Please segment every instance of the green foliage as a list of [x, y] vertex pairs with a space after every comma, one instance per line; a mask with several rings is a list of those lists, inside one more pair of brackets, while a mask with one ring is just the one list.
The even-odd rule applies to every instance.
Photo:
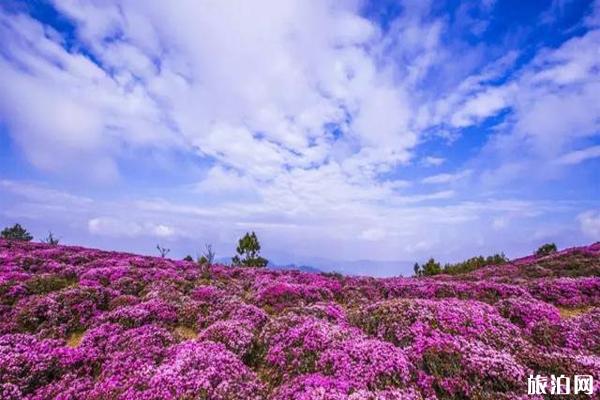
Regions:
[[435, 260], [434, 258], [430, 258], [422, 267], [422, 275], [425, 276], [433, 276], [441, 273], [442, 269], [440, 263], [436, 261]]
[[25, 284], [30, 293], [35, 294], [43, 294], [52, 292], [60, 290], [72, 284], [75, 280], [57, 276], [53, 275], [38, 275], [29, 279]]
[[557, 252], [557, 247], [555, 243], [546, 243], [538, 248], [535, 253], [536, 256], [545, 256]]
[[55, 237], [51, 231], [50, 231], [47, 237], [42, 239], [41, 238], [41, 242], [46, 243], [50, 245], [58, 245], [60, 241], [60, 239]]
[[237, 266], [256, 267], [266, 267], [268, 260], [259, 255], [261, 247], [255, 232], [250, 233], [246, 233], [239, 241], [236, 249], [237, 255], [232, 258], [232, 264]]
[[450, 377], [455, 376], [461, 372], [461, 355], [457, 353], [440, 351], [428, 350], [423, 355], [423, 369], [433, 376], [442, 377]]
[[186, 255], [183, 260], [186, 261], [192, 262], [194, 261], [192, 256], [190, 255]]
[[11, 227], [7, 227], [0, 233], [0, 237], [4, 239], [11, 240], [30, 241], [34, 238], [30, 233], [19, 224], [18, 223]]
[[508, 258], [502, 253], [486, 257], [481, 256], [473, 257], [467, 260], [453, 264], [445, 264], [443, 267], [432, 258], [428, 260], [426, 264], [422, 265], [415, 263], [413, 268], [415, 276], [434, 276], [442, 273], [447, 274], [454, 275], [466, 273], [473, 271], [488, 265], [498, 265], [508, 262]]
[[496, 254], [487, 257], [479, 256], [473, 257], [465, 261], [454, 264], [446, 264], [443, 269], [443, 273], [454, 275], [458, 274], [467, 273], [478, 269], [488, 265], [497, 265], [504, 264], [509, 261], [507, 257], [502, 253]]

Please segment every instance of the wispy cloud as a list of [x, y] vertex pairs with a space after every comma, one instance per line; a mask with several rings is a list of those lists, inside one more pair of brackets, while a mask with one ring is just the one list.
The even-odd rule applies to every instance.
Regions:
[[600, 210], [591, 210], [580, 214], [577, 219], [579, 221], [582, 232], [591, 239], [596, 241], [600, 240]]
[[446, 173], [429, 176], [420, 181], [425, 184], [442, 184], [455, 182], [465, 178], [471, 175], [473, 171], [471, 170], [465, 170], [460, 172], [452, 174], [453, 173]]
[[587, 148], [570, 152], [560, 157], [557, 161], [560, 164], [571, 165], [578, 164], [587, 160], [595, 158], [600, 157], [600, 146], [592, 146]]
[[423, 158], [422, 160], [422, 164], [426, 166], [438, 166], [442, 165], [445, 161], [446, 160], [442, 157], [426, 156], [428, 157]]

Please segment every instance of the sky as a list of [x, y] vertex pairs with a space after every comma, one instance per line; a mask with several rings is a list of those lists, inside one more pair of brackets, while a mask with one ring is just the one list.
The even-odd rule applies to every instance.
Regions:
[[0, 5], [0, 225], [21, 223], [39, 239], [51, 231], [64, 243], [157, 255], [156, 244], [169, 248], [173, 258], [199, 254], [211, 242], [219, 258], [232, 256], [239, 236], [254, 230], [261, 241], [263, 255], [278, 264], [311, 264], [322, 269], [377, 276], [410, 274], [412, 263], [434, 257], [444, 263], [503, 251], [509, 257], [528, 255], [543, 243], [554, 242], [561, 248], [600, 241], [600, 1], [487, 1], [191, 0], [166, 1], [108, 0], [3, 0]]

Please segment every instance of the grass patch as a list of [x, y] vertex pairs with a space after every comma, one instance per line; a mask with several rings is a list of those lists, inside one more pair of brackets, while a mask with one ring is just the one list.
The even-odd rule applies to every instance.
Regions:
[[67, 346], [71, 348], [75, 348], [79, 346], [85, 334], [85, 331], [76, 331], [78, 332], [74, 332], [68, 337], [67, 342]]
[[51, 292], [58, 291], [65, 288], [73, 286], [77, 283], [77, 279], [67, 278], [57, 276], [53, 275], [38, 275], [40, 276], [35, 276], [26, 281], [25, 285], [29, 291], [33, 294], [46, 294]]
[[189, 327], [185, 326], [177, 326], [175, 329], [175, 333], [179, 336], [185, 340], [192, 340], [197, 338], [198, 337], [198, 333], [193, 329]]
[[594, 307], [586, 306], [586, 307], [568, 308], [562, 307], [558, 307], [561, 318], [566, 319], [573, 318], [586, 313]]

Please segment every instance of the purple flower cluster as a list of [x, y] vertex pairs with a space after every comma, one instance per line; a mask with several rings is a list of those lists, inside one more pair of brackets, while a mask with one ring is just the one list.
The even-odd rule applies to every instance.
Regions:
[[528, 374], [592, 374], [600, 381], [600, 244], [571, 249], [542, 257], [533, 256], [459, 275], [428, 278], [373, 278], [219, 266], [201, 267], [196, 263], [66, 246], [0, 241], [0, 399], [27, 399], [189, 399], [360, 400], [511, 399], [526, 398]]

